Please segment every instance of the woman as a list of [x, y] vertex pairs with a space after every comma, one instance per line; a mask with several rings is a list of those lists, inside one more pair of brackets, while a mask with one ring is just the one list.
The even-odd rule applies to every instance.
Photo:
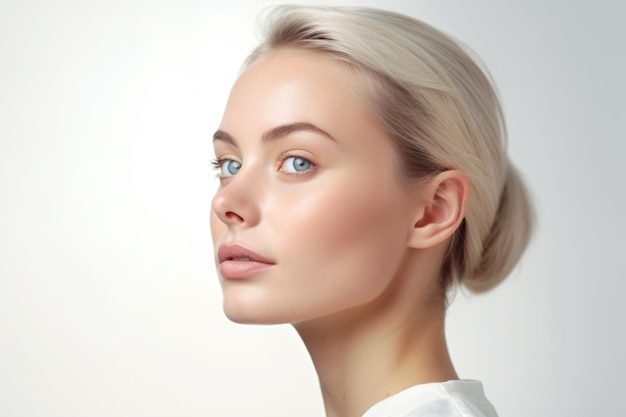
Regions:
[[511, 271], [529, 240], [532, 212], [523, 184], [505, 154], [505, 130], [498, 99], [486, 75], [458, 44], [426, 24], [398, 14], [364, 8], [352, 9], [287, 6], [274, 9], [268, 19], [266, 38], [248, 59], [231, 92], [220, 126], [214, 136], [216, 162], [221, 185], [213, 200], [212, 232], [227, 317], [241, 323], [292, 323], [310, 353], [318, 373], [327, 417], [446, 416], [496, 416], [478, 381], [459, 380], [447, 350], [444, 332], [446, 292], [459, 283], [478, 293], [493, 288]]

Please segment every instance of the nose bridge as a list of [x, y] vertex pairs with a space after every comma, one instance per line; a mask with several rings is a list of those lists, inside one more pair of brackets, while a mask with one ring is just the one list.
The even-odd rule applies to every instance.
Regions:
[[230, 225], [234, 225], [238, 224], [246, 226], [254, 226], [260, 219], [260, 197], [262, 193], [262, 180], [260, 176], [254, 174], [252, 170], [246, 169], [242, 166], [241, 170], [224, 184], [219, 187], [213, 199], [212, 208], [215, 213], [223, 223]]

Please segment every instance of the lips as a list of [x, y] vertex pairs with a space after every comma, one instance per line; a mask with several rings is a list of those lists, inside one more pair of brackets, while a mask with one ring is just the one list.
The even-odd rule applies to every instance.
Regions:
[[238, 244], [224, 244], [219, 247], [217, 255], [219, 263], [219, 270], [221, 277], [229, 279], [242, 279], [251, 278], [274, 266], [275, 262]]

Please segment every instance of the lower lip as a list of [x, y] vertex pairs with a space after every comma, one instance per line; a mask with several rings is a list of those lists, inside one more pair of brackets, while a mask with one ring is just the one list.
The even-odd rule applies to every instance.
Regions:
[[238, 261], [228, 260], [220, 263], [219, 268], [219, 272], [222, 277], [228, 279], [244, 279], [251, 278], [268, 269], [275, 265], [256, 261]]

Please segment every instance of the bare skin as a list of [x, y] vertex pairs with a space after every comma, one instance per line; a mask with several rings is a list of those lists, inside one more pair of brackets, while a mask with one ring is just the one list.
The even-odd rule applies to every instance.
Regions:
[[327, 417], [359, 417], [373, 405], [383, 399], [414, 385], [458, 379], [447, 349], [444, 331], [445, 306], [441, 297], [429, 301], [427, 296], [419, 300], [414, 295], [419, 294], [420, 288], [409, 291], [404, 287], [388, 289], [387, 293], [372, 305], [313, 321], [295, 325], [312, 358], [319, 377]]
[[303, 339], [317, 371], [328, 417], [358, 417], [380, 400], [415, 385], [457, 379], [444, 339], [445, 299], [439, 288], [439, 271], [451, 237], [463, 220], [469, 189], [467, 178], [459, 171], [449, 170], [431, 177], [407, 182], [398, 180], [398, 160], [393, 145], [362, 100], [354, 69], [312, 53], [287, 49], [270, 52], [246, 69], [234, 86], [214, 142], [221, 184], [213, 200], [211, 227], [223, 292], [225, 314], [234, 321], [249, 323], [292, 323]]

